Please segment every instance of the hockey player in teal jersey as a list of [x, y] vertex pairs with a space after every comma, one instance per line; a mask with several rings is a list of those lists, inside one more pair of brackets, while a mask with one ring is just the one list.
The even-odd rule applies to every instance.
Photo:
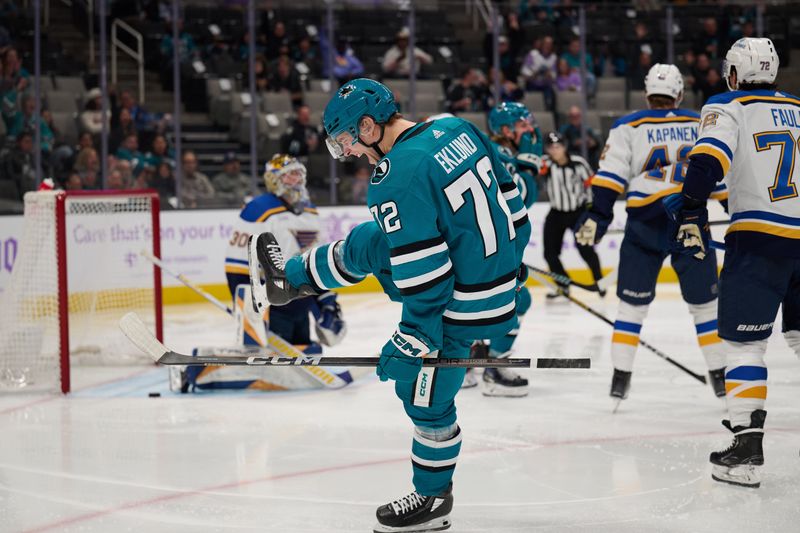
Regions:
[[[492, 135], [491, 139], [500, 159], [515, 182], [526, 208], [530, 208], [538, 197], [538, 184], [536, 180], [541, 165], [542, 145], [542, 134], [533, 122], [533, 117], [529, 110], [522, 104], [514, 102], [504, 102], [493, 108], [489, 115], [489, 128]], [[510, 353], [517, 336], [520, 322], [531, 305], [531, 296], [527, 288], [522, 286], [518, 297], [517, 312], [517, 325], [503, 336], [490, 339], [488, 344], [481, 341], [475, 343], [472, 348], [472, 357], [507, 357]], [[528, 380], [512, 369], [490, 368], [483, 371], [483, 395], [490, 396], [521, 397], [528, 395]], [[468, 370], [462, 387], [477, 386], [474, 370]]]
[[439, 357], [468, 358], [472, 340], [501, 337], [515, 326], [521, 257], [531, 233], [527, 213], [517, 188], [487, 137], [470, 123], [458, 118], [445, 118], [418, 125], [399, 116], [392, 93], [383, 84], [367, 79], [355, 79], [340, 88], [323, 113], [328, 147], [334, 157], [365, 156], [375, 165], [366, 199], [375, 222], [360, 224], [342, 241], [322, 245], [286, 262], [284, 271], [279, 247], [266, 234], [253, 241], [265, 279], [250, 273], [257, 301], [279, 303], [297, 296], [360, 282], [368, 274], [375, 274], [389, 297], [403, 303], [401, 322], [382, 349], [377, 373], [382, 380], [394, 379], [396, 392], [414, 425], [412, 448], [413, 492], [378, 508], [375, 532], [443, 530], [449, 528], [453, 498], [451, 481], [461, 444], [454, 400], [464, 377], [464, 369], [422, 369], [422, 356], [438, 353]]

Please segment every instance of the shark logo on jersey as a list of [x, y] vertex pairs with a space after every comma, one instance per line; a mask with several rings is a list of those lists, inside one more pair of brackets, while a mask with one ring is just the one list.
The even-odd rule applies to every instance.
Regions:
[[370, 182], [376, 185], [380, 183], [389, 174], [391, 167], [390, 160], [384, 159], [376, 166], [371, 177]]

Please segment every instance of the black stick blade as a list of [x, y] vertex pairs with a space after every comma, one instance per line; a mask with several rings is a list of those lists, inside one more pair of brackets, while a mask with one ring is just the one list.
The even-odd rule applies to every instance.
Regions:
[[537, 358], [537, 368], [565, 368], [586, 369], [591, 368], [591, 358]]

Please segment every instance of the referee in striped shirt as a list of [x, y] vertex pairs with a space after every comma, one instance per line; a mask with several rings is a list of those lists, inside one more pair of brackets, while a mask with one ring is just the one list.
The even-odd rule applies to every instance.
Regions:
[[[591, 200], [590, 190], [586, 185], [593, 172], [589, 165], [582, 157], [568, 153], [564, 137], [560, 133], [552, 132], [545, 137], [545, 150], [547, 155], [543, 158], [542, 175], [545, 179], [547, 192], [551, 208], [545, 220], [543, 229], [544, 257], [551, 271], [566, 276], [567, 274], [560, 259], [565, 231], [572, 229]], [[602, 276], [599, 258], [593, 247], [577, 245], [578, 251], [588, 266], [596, 283]], [[547, 297], [555, 297], [559, 293], [553, 293]], [[567, 286], [561, 288], [566, 291]]]

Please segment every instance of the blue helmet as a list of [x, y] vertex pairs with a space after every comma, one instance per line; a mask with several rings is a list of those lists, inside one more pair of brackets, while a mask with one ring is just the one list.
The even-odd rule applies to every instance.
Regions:
[[502, 126], [506, 125], [513, 129], [515, 123], [519, 120], [532, 120], [531, 114], [525, 105], [515, 102], [503, 102], [492, 109], [489, 116], [489, 128], [494, 135], [500, 135]]
[[329, 137], [327, 143], [332, 155], [336, 158], [341, 157], [341, 147], [334, 139], [343, 132], [347, 132], [353, 137], [353, 143], [357, 142], [359, 134], [359, 122], [362, 117], [369, 116], [379, 124], [386, 123], [398, 110], [393, 94], [389, 88], [379, 82], [364, 78], [358, 78], [344, 84], [326, 106], [323, 116], [323, 124]]

